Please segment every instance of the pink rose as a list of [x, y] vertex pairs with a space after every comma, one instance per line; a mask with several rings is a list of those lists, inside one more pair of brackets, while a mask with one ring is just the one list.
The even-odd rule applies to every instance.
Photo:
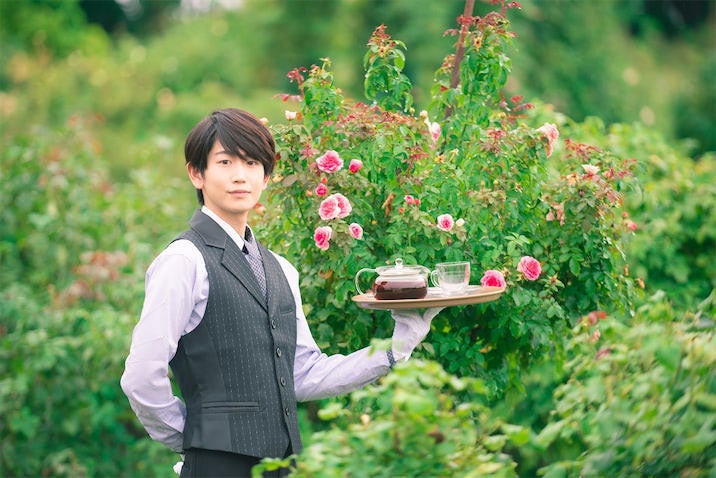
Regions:
[[441, 134], [441, 128], [440, 124], [436, 122], [433, 122], [428, 124], [429, 131], [431, 136], [431, 138], [434, 144], [437, 143], [438, 140]]
[[547, 141], [547, 157], [550, 157], [553, 151], [554, 144], [559, 137], [559, 132], [555, 124], [550, 123], [546, 123], [536, 130], [541, 133], [546, 137]]
[[506, 282], [503, 275], [500, 271], [496, 270], [486, 270], [484, 274], [480, 281], [481, 285], [484, 286], [497, 287], [502, 288], [506, 287]]
[[352, 206], [346, 197], [339, 193], [332, 195], [336, 200], [339, 208], [339, 212], [337, 216], [339, 218], [343, 218], [349, 215], [352, 210]]
[[323, 155], [319, 157], [316, 161], [317, 166], [319, 170], [323, 171], [328, 173], [337, 171], [343, 168], [343, 160], [339, 156], [337, 152], [333, 150], [329, 150]]
[[322, 201], [319, 206], [319, 216], [324, 220], [328, 220], [333, 219], [338, 217], [341, 211], [337, 200], [335, 196], [336, 195], [332, 195]]
[[346, 197], [339, 193], [336, 193], [323, 200], [319, 206], [319, 216], [324, 220], [328, 220], [338, 218], [343, 218], [349, 215], [352, 210], [352, 206]]
[[597, 324], [599, 320], [603, 320], [607, 316], [606, 312], [602, 311], [591, 311], [587, 316], [587, 321], [589, 325], [593, 325]]
[[437, 217], [437, 227], [442, 230], [447, 231], [451, 230], [454, 225], [454, 221], [453, 217], [449, 214], [443, 214]]
[[528, 256], [525, 256], [520, 259], [517, 270], [522, 273], [527, 280], [534, 281], [540, 276], [541, 272], [541, 267], [539, 261], [532, 257]]
[[420, 200], [411, 195], [405, 195], [404, 198], [404, 200], [407, 204], [411, 205], [420, 205]]
[[332, 235], [332, 228], [329, 226], [317, 227], [314, 233], [314, 240], [317, 247], [322, 250], [326, 250], [330, 247], [329, 241]]
[[559, 132], [555, 124], [551, 123], [546, 123], [536, 130], [541, 133], [551, 142], [556, 141], [559, 137]]
[[586, 176], [594, 176], [598, 174], [600, 169], [596, 166], [588, 164], [582, 164], [582, 167], [585, 172]]
[[349, 232], [352, 237], [356, 239], [362, 239], [363, 235], [363, 229], [359, 224], [355, 223], [351, 223], [349, 226]]
[[363, 167], [363, 163], [361, 160], [357, 159], [352, 159], [349, 164], [349, 171], [352, 173], [357, 173]]
[[426, 125], [434, 146], [436, 144], [441, 134], [441, 127], [439, 123], [430, 121], [427, 111], [422, 110], [419, 117], [423, 118]]
[[552, 204], [551, 208], [548, 212], [546, 216], [546, 221], [551, 221], [558, 220], [561, 226], [565, 224], [564, 202], [562, 203], [558, 203]]
[[302, 156], [306, 157], [304, 158], [309, 158], [313, 156], [319, 152], [309, 144], [306, 144], [302, 150], [301, 151]]
[[320, 183], [315, 189], [315, 194], [322, 197], [326, 195], [328, 191], [328, 189], [326, 185], [322, 183]]

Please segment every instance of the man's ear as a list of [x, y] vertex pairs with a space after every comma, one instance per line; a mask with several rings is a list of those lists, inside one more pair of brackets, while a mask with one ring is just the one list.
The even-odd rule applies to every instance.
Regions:
[[187, 163], [186, 166], [188, 174], [192, 183], [196, 189], [202, 189], [204, 184], [204, 179], [203, 175], [199, 170], [195, 168], [189, 163]]

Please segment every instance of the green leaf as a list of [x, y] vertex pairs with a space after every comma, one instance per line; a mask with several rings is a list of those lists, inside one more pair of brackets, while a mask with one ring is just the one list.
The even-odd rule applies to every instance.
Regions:
[[545, 448], [552, 444], [555, 440], [560, 434], [565, 426], [565, 420], [560, 420], [555, 422], [549, 423], [539, 432], [534, 441]]
[[530, 437], [530, 433], [528, 428], [522, 426], [507, 424], [503, 424], [501, 427], [502, 430], [507, 436], [512, 443], [518, 446], [524, 445], [529, 442]]
[[668, 369], [674, 371], [678, 368], [681, 357], [681, 351], [680, 347], [673, 345], [668, 346], [663, 346], [659, 348], [655, 351], [655, 357], [659, 363], [660, 363]]
[[33, 439], [37, 434], [40, 422], [40, 417], [34, 415], [30, 409], [26, 407], [23, 407], [18, 414], [13, 415], [9, 422], [9, 429], [14, 432], [20, 433], [29, 439]]
[[326, 421], [333, 420], [348, 413], [340, 402], [336, 401], [332, 401], [327, 405], [320, 409], [318, 413], [319, 418]]
[[683, 438], [681, 442], [681, 452], [689, 454], [701, 454], [708, 448], [713, 448], [716, 444], [716, 431], [702, 429], [692, 436]]
[[524, 289], [520, 288], [515, 288], [513, 291], [512, 296], [516, 306], [518, 307], [522, 307], [530, 303], [532, 296], [530, 292]]
[[491, 435], [493, 436], [486, 437], [483, 441], [483, 443], [488, 450], [495, 452], [502, 450], [507, 442], [507, 436], [503, 435]]

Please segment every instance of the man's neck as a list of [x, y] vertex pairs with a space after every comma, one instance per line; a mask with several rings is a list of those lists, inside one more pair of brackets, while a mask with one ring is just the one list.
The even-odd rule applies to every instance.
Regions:
[[219, 219], [230, 226], [233, 230], [234, 229], [243, 240], [245, 237], [247, 226], [247, 215], [243, 215], [233, 216], [227, 218], [219, 214], [205, 205], [202, 206], [202, 211], [211, 217], [215, 219]]

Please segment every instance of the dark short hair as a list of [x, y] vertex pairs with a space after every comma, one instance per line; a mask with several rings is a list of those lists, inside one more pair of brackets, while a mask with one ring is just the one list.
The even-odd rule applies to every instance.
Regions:
[[[260, 162], [263, 166], [265, 176], [269, 176], [273, 171], [276, 159], [275, 144], [273, 137], [270, 132], [260, 120], [250, 113], [236, 108], [227, 108], [214, 111], [195, 126], [188, 135], [185, 144], [185, 161], [202, 174], [206, 171], [208, 155], [216, 140], [220, 142], [225, 150], [243, 159], [251, 158]], [[201, 190], [197, 190], [198, 199], [200, 204], [204, 205], [204, 198]]]

